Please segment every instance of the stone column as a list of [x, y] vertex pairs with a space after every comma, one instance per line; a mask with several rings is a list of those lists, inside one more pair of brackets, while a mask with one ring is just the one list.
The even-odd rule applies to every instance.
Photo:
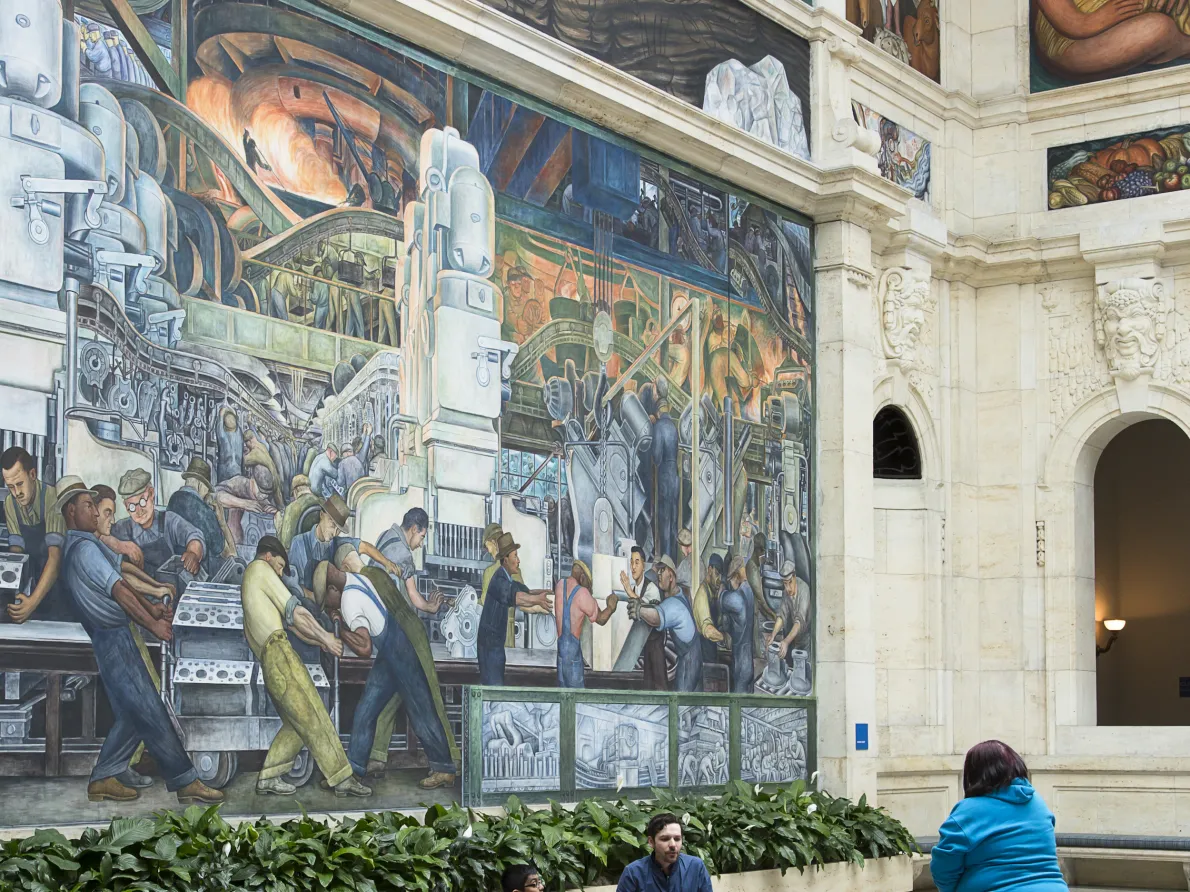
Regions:
[[[874, 802], [876, 791], [876, 722], [875, 631], [873, 621], [873, 498], [872, 455], [874, 312], [871, 234], [863, 225], [845, 219], [818, 225], [815, 236], [816, 264], [816, 317], [817, 531], [817, 603], [815, 636], [818, 707], [818, 758], [820, 788], [857, 799], [863, 793]], [[856, 751], [856, 725], [867, 724], [869, 750]]]

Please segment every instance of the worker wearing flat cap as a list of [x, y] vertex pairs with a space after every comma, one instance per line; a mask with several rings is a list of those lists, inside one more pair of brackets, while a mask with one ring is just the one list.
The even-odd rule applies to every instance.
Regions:
[[720, 612], [719, 629], [731, 638], [731, 665], [729, 689], [731, 693], [753, 693], [755, 673], [753, 663], [755, 615], [755, 598], [747, 576], [747, 564], [743, 555], [736, 555], [728, 567], [728, 588], [720, 598]]
[[120, 479], [117, 490], [129, 516], [112, 524], [112, 535], [118, 539], [134, 543], [142, 552], [144, 569], [158, 581], [173, 581], [164, 578], [160, 571], [174, 556], [180, 556], [184, 572], [179, 575], [179, 595], [183, 594], [184, 586], [199, 574], [206, 550], [206, 540], [201, 530], [175, 512], [167, 510], [157, 511], [155, 490], [149, 471], [137, 468], [126, 472]]
[[680, 692], [695, 692], [703, 690], [703, 669], [701, 640], [698, 634], [689, 597], [677, 580], [677, 567], [668, 555], [664, 555], [654, 563], [662, 596], [661, 602], [655, 606], [643, 606], [639, 600], [629, 600], [629, 612], [633, 619], [639, 619], [660, 632], [669, 631], [677, 653], [675, 688]]
[[791, 651], [808, 651], [810, 646], [810, 584], [801, 578], [794, 561], [785, 561], [781, 568], [783, 594], [772, 632], [766, 640], [767, 647], [776, 644], [781, 658], [792, 664], [790, 657]]

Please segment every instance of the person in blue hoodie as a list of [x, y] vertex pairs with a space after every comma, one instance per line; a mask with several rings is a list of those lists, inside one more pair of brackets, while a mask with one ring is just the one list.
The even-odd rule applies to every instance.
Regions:
[[647, 826], [645, 835], [652, 853], [626, 866], [617, 885], [617, 892], [712, 892], [711, 880], [706, 866], [700, 858], [682, 853], [682, 823], [678, 817], [669, 813], [654, 815]]
[[974, 745], [966, 755], [963, 773], [964, 799], [957, 803], [939, 830], [940, 839], [932, 850], [931, 873], [939, 892], [984, 892], [1007, 889], [1017, 892], [1068, 892], [1056, 855], [1055, 817], [1031, 785], [1025, 762], [1011, 747], [994, 739]]

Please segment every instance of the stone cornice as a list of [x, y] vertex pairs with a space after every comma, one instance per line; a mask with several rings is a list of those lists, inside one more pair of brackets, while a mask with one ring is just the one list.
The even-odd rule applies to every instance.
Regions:
[[[1118, 244], [1101, 243], [1087, 233], [1056, 236], [1048, 238], [1025, 238], [991, 241], [972, 234], [954, 238], [934, 261], [934, 275], [941, 279], [982, 287], [1004, 284], [1034, 283], [1093, 274], [1096, 266], [1145, 262], [1158, 263], [1167, 268], [1190, 263], [1190, 218], [1149, 226], [1135, 232], [1112, 230], [1118, 237]], [[895, 236], [889, 247], [897, 245]]]
[[[684, 163], [821, 221], [846, 219], [877, 227], [902, 214], [909, 193], [865, 169], [848, 168], [826, 171], [716, 119], [680, 99], [628, 75], [475, 0], [326, 0], [338, 11], [468, 68], [492, 74], [545, 102], [639, 142]], [[831, 23], [849, 28], [832, 16], [825, 17]], [[821, 10], [810, 18], [823, 21]], [[834, 32], [818, 31], [823, 38]]]

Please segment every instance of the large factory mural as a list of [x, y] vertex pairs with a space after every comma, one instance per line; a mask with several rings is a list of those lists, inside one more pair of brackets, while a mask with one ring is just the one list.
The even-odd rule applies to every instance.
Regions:
[[[734, 746], [763, 746], [762, 780], [785, 781], [808, 772], [807, 700], [779, 711], [781, 699], [813, 693], [811, 529], [813, 237], [806, 221], [433, 62], [277, 4], [175, 2], [140, 18], [158, 46], [129, 56], [126, 32], [89, 3], [67, 20], [56, 0], [19, 0], [15, 23], [0, 22], [0, 179], [4, 242], [0, 250], [0, 463], [5, 493], [0, 559], [0, 788], [9, 804], [0, 825], [62, 824], [195, 803], [224, 803], [229, 813], [400, 807], [461, 798], [467, 752], [484, 791], [555, 790], [561, 776], [587, 790], [620, 789], [619, 773], [671, 785], [703, 786], [726, 778], [727, 697], [768, 694], [780, 716]], [[576, 738], [559, 750], [558, 704], [499, 702], [500, 687], [567, 688]], [[580, 689], [636, 691], [643, 702], [609, 707]], [[631, 729], [638, 746], [611, 765], [599, 754]], [[672, 702], [685, 703], [679, 735], [657, 722]], [[481, 721], [466, 719], [467, 687], [488, 697]], [[186, 47], [168, 23], [188, 16]]]
[[1162, 0], [1137, 0], [1133, 2], [1106, 2], [1102, 0], [1031, 0], [1031, 91], [1037, 92], [1157, 69], [1190, 61], [1190, 5]]

